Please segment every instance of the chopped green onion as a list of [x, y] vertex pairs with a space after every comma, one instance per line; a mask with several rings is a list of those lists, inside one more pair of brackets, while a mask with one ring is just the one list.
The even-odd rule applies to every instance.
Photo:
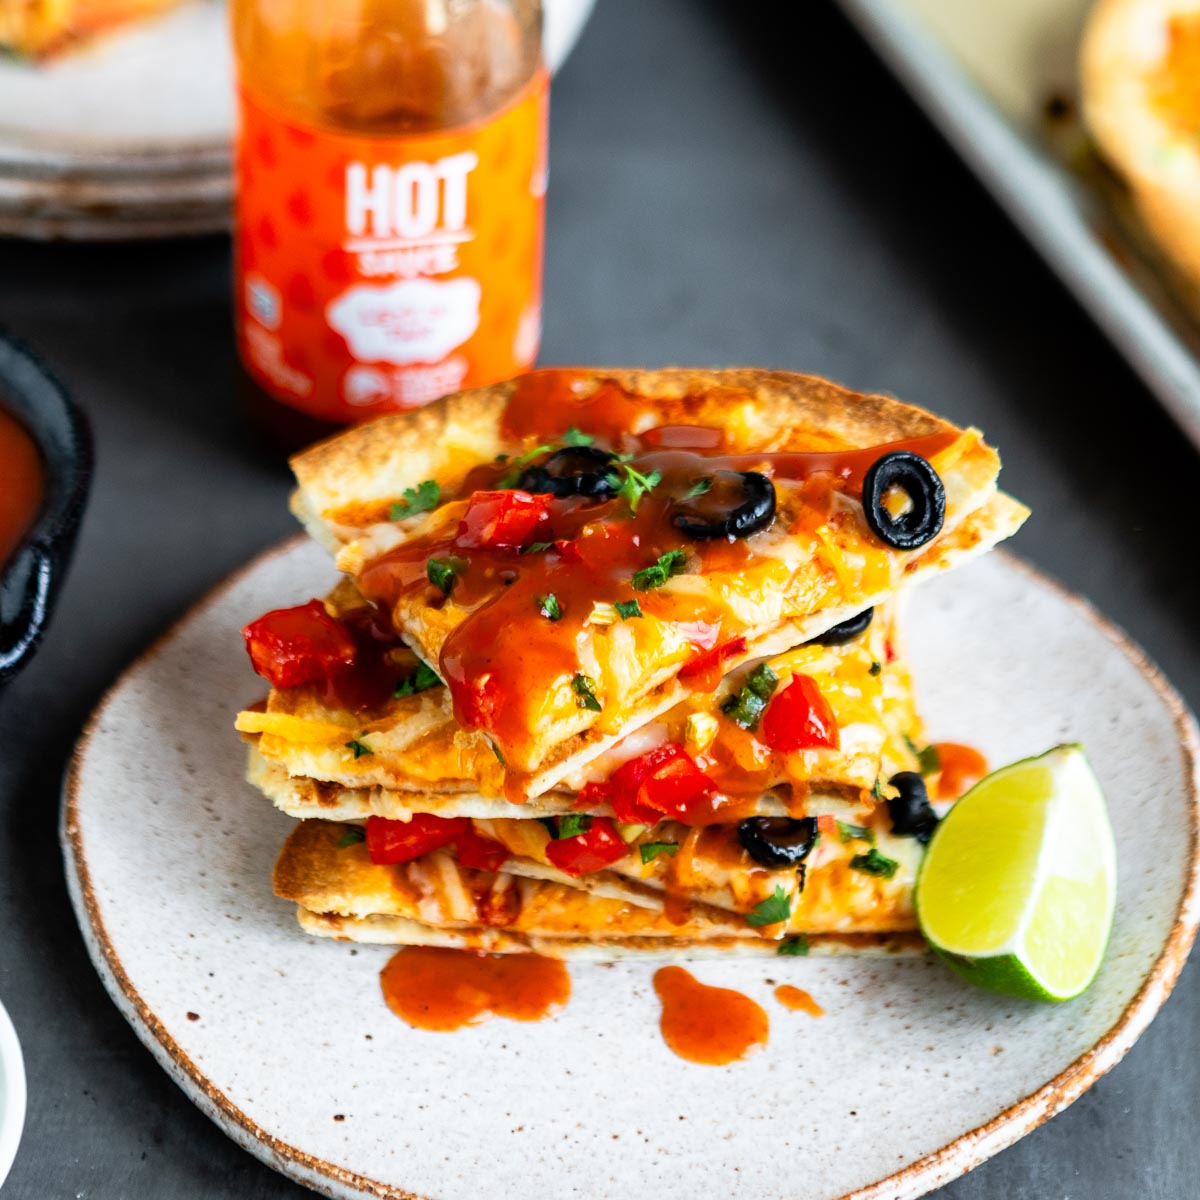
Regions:
[[770, 697], [778, 686], [779, 676], [764, 663], [755, 668], [747, 679], [746, 683], [738, 692], [727, 697], [720, 706], [722, 712], [741, 727], [751, 731], [755, 730]]
[[572, 813], [550, 818], [540, 818], [541, 822], [547, 829], [552, 839], [559, 840], [581, 835], [589, 831], [591, 827], [593, 818], [589, 814]]
[[523, 555], [544, 552], [553, 546], [554, 542], [533, 542], [526, 546], [522, 547], [518, 550], [518, 554]]
[[578, 707], [597, 712], [603, 711], [601, 703], [595, 694], [596, 681], [589, 676], [582, 674], [576, 674], [572, 681], [572, 688], [576, 695]]
[[563, 436], [563, 441], [566, 447], [590, 446], [596, 440], [593, 436], [583, 432], [573, 425], [567, 429]]
[[360, 825], [349, 825], [342, 834], [337, 843], [338, 849], [344, 849], [354, 844], [364, 842], [366, 837], [365, 829]]
[[550, 593], [537, 599], [537, 604], [541, 615], [551, 621], [559, 621], [562, 616], [562, 610], [555, 593]]
[[614, 602], [613, 606], [617, 613], [623, 621], [636, 617], [642, 617], [643, 614], [638, 601], [635, 599], [623, 602], [621, 601]]
[[461, 559], [454, 557], [446, 558], [430, 558], [427, 563], [427, 579], [446, 596], [450, 594], [456, 576], [464, 570], [466, 565]]
[[363, 756], [368, 756], [373, 754], [373, 750], [363, 742], [357, 739], [354, 739], [344, 744], [344, 747], [353, 751], [354, 760], [356, 760]]
[[910, 751], [917, 759], [919, 773], [923, 776], [935, 774], [940, 770], [940, 756], [935, 745], [929, 745], [920, 749], [906, 733], [904, 739]]
[[854, 840], [862, 840], [873, 844], [875, 840], [874, 831], [864, 826], [837, 820], [836, 824], [841, 842], [845, 843]]

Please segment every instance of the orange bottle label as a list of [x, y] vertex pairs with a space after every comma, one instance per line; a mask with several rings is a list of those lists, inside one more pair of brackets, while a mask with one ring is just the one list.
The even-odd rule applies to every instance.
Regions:
[[238, 163], [235, 311], [239, 354], [252, 377], [275, 399], [327, 420], [353, 422], [399, 408], [416, 407], [446, 393], [503, 380], [531, 367], [540, 341], [547, 79], [543, 71], [503, 110], [477, 125], [431, 134], [371, 137], [296, 125], [264, 109], [242, 88]]

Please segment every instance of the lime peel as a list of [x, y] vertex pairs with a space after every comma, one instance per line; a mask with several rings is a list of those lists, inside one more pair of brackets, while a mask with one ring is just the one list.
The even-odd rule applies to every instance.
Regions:
[[1070, 743], [999, 769], [980, 782], [950, 810], [931, 840], [917, 882], [915, 903], [922, 932], [936, 953], [965, 979], [990, 990], [1032, 999], [1059, 1001], [1074, 998], [1088, 987], [1098, 972], [1111, 929], [1116, 887], [1116, 850], [1101, 788], [1080, 746]]

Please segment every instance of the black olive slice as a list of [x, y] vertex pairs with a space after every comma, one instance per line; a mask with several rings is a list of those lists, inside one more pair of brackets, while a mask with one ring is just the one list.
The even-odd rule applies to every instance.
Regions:
[[552, 454], [539, 464], [528, 467], [521, 475], [518, 486], [523, 490], [534, 493], [548, 493], [557, 497], [580, 496], [598, 500], [608, 500], [617, 494], [618, 484], [610, 467], [616, 458], [613, 453], [593, 446], [565, 447]]
[[817, 822], [815, 818], [789, 818], [753, 817], [742, 820], [737, 827], [739, 841], [753, 860], [763, 866], [775, 868], [800, 866], [812, 850], [817, 836]]
[[[863, 487], [863, 505], [867, 522], [873, 533], [886, 544], [897, 549], [910, 550], [925, 545], [942, 530], [945, 514], [945, 488], [938, 474], [926, 459], [910, 451], [894, 451], [880, 457], [866, 472]], [[891, 488], [897, 488], [906, 493], [910, 502], [906, 512], [893, 516], [882, 501]]]
[[927, 843], [935, 830], [939, 819], [931, 807], [925, 782], [921, 775], [915, 772], [902, 772], [892, 777], [889, 783], [899, 791], [899, 796], [886, 801], [893, 832], [901, 836], [911, 836], [921, 843]]
[[774, 519], [776, 504], [775, 488], [771, 480], [760, 472], [739, 472], [719, 469], [711, 477], [711, 486], [703, 490], [693, 487], [693, 493], [674, 501], [672, 523], [683, 532], [694, 539], [708, 539], [724, 537], [745, 538], [768, 527]]
[[874, 607], [865, 610], [843, 622], [830, 628], [807, 643], [829, 646], [843, 645], [853, 640], [863, 633], [872, 623]]

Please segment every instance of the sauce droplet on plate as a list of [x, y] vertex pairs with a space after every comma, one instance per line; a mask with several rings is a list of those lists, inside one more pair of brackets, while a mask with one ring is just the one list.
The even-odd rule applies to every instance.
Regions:
[[384, 998], [392, 1012], [414, 1027], [437, 1031], [448, 1031], [482, 1023], [495, 1015], [521, 1021], [536, 1021], [559, 1012], [570, 996], [570, 978], [563, 961], [530, 954], [495, 955], [435, 947], [408, 947], [395, 953], [380, 973]]
[[950, 742], [933, 743], [932, 748], [937, 752], [939, 771], [936, 787], [936, 800], [958, 799], [988, 773], [988, 761], [980, 752], [969, 746]]
[[825, 1015], [825, 1011], [812, 997], [807, 991], [788, 984], [783, 984], [776, 987], [774, 994], [776, 1000], [787, 1009], [798, 1011], [802, 1011], [815, 1018], [819, 1018]]
[[654, 986], [662, 1004], [661, 1030], [665, 1041], [672, 1051], [686, 1060], [707, 1065], [722, 1065], [742, 1060], [759, 1051], [767, 1043], [769, 1024], [767, 1015], [760, 1005], [737, 991], [702, 984], [682, 967], [670, 966], [659, 969], [654, 976]]

